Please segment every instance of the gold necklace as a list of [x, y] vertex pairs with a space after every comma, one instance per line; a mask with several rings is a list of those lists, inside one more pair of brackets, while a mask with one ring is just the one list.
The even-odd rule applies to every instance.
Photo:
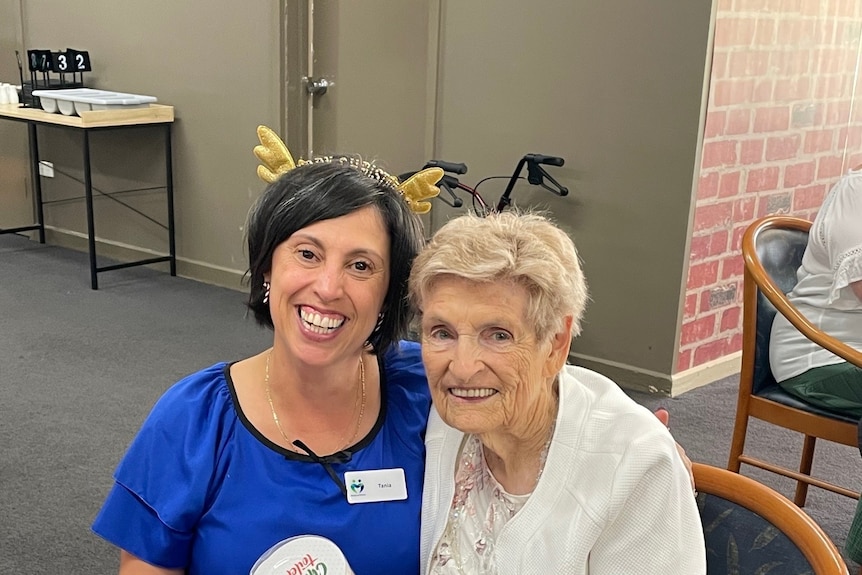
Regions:
[[[352, 435], [348, 441], [335, 451], [340, 451], [353, 444], [358, 433], [363, 419], [366, 403], [366, 383], [364, 363], [362, 356], [360, 354], [359, 366], [360, 370], [361, 398], [359, 409], [359, 414]], [[271, 394], [270, 383], [270, 360], [272, 352], [271, 348], [266, 358], [265, 377], [265, 391], [273, 419], [279, 432], [289, 448], [295, 451], [293, 447], [293, 443], [284, 432], [275, 409]]]

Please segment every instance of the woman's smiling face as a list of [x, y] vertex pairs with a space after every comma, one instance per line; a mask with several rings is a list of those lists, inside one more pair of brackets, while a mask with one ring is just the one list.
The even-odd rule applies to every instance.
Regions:
[[270, 272], [264, 278], [271, 283], [269, 304], [277, 339], [281, 340], [298, 360], [310, 365], [326, 365], [359, 352], [374, 329], [387, 291], [390, 269], [390, 240], [380, 213], [373, 207], [366, 207], [341, 217], [317, 222], [295, 232], [275, 249]]
[[553, 382], [560, 365], [550, 341], [538, 341], [533, 324], [526, 319], [528, 295], [524, 287], [512, 282], [478, 283], [457, 277], [444, 275], [436, 279], [422, 300], [422, 354], [435, 407], [446, 423], [466, 433], [504, 433], [524, 436], [547, 411], [548, 402], [553, 400]]

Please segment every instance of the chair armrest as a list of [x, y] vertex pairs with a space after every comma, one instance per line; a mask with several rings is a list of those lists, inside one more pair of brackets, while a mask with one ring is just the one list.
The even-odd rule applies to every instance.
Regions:
[[761, 231], [771, 228], [783, 228], [792, 227], [805, 230], [810, 223], [798, 218], [788, 217], [771, 217], [771, 225], [761, 226], [751, 226], [743, 236], [743, 254], [745, 266], [764, 295], [789, 322], [806, 337], [813, 342], [848, 362], [862, 368], [862, 351], [857, 350], [816, 327], [809, 321], [775, 284], [769, 275], [762, 266], [756, 255], [756, 244], [757, 236]]

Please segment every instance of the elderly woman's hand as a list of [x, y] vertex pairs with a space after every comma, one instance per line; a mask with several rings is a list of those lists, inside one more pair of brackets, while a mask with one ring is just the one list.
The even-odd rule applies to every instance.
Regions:
[[[695, 490], [695, 482], [692, 467], [692, 463], [682, 446], [677, 441], [676, 448], [688, 472], [693, 491]], [[659, 420], [669, 429], [669, 413], [666, 408], [660, 407], [654, 413]]]

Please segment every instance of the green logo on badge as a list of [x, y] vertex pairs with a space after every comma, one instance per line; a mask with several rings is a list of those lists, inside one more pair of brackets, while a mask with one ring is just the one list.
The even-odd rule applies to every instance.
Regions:
[[364, 490], [364, 485], [361, 478], [357, 478], [352, 481], [350, 485], [350, 489], [353, 494], [361, 494]]

